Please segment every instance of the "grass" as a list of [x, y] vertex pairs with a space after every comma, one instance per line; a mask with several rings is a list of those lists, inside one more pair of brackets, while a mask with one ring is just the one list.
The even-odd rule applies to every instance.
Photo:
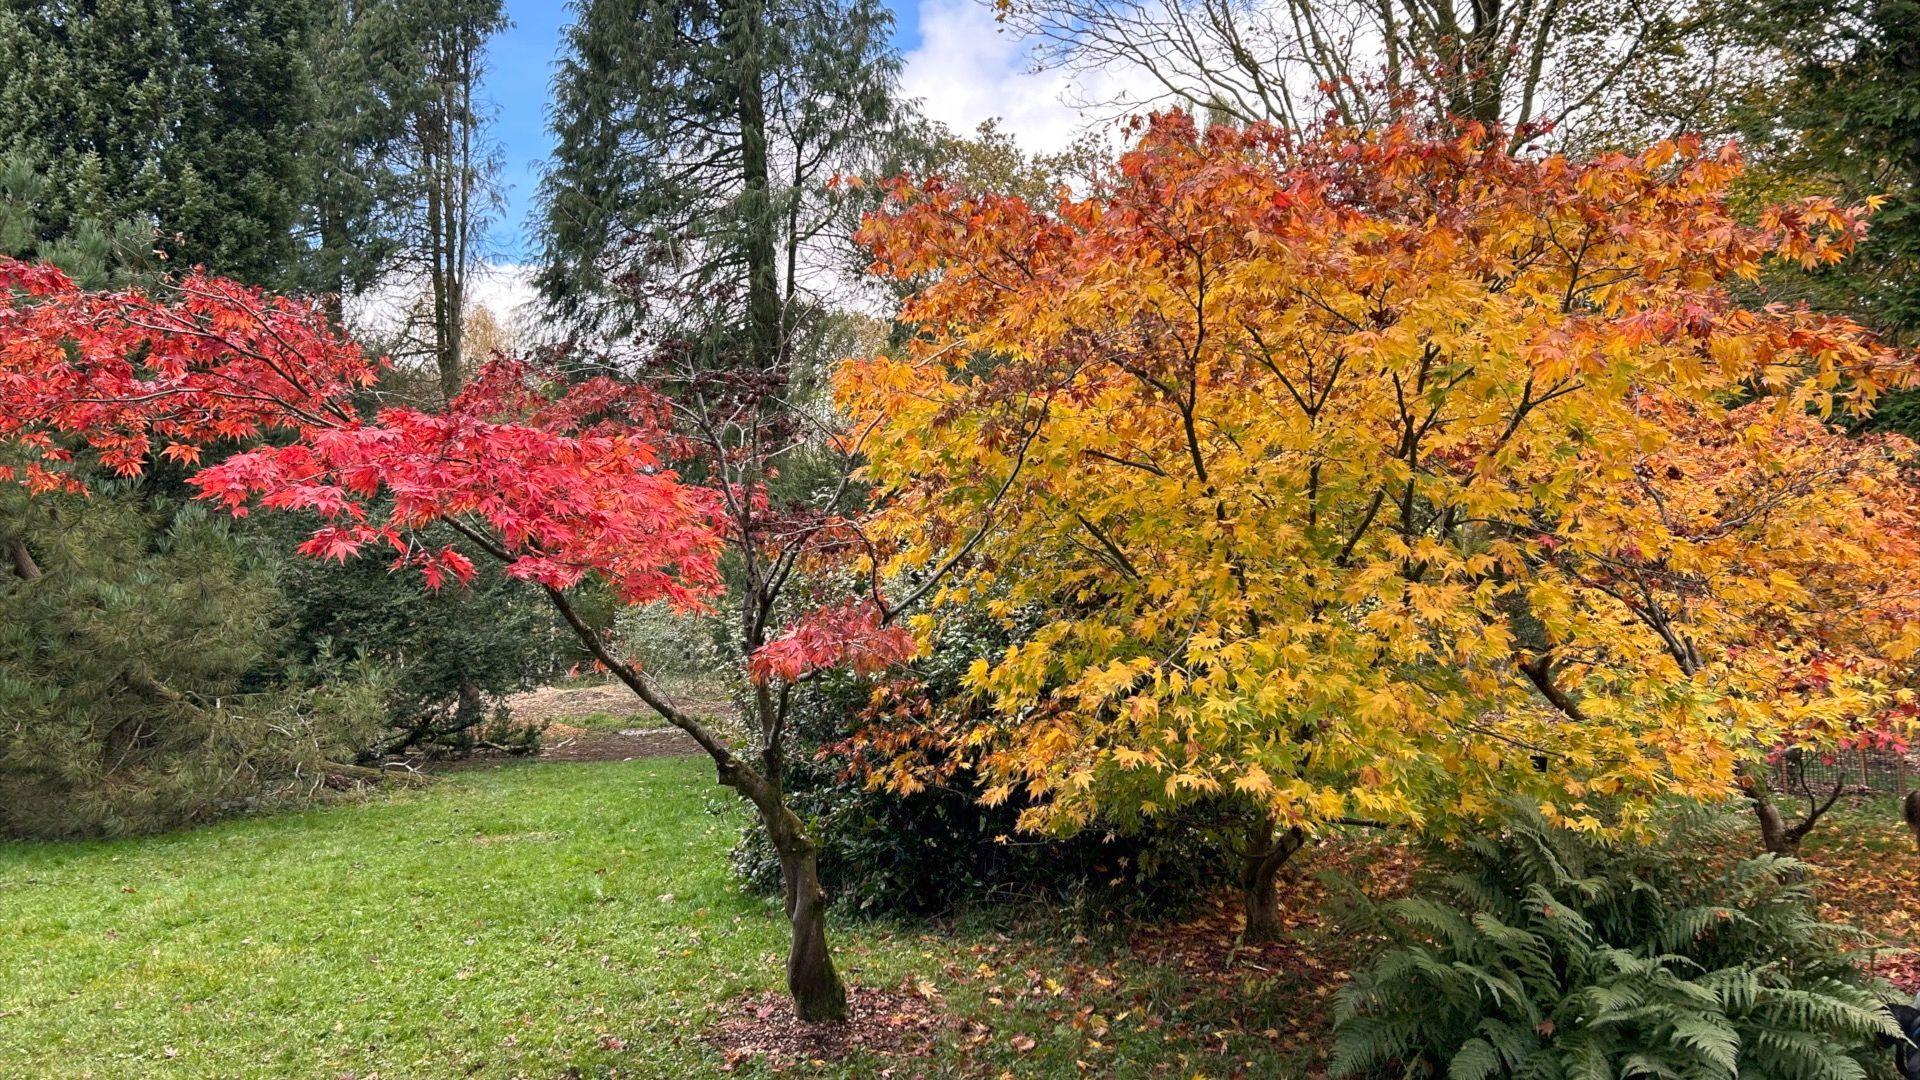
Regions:
[[[430, 788], [299, 813], [239, 819], [191, 832], [130, 841], [0, 846], [0, 1078], [339, 1077], [681, 1077], [714, 1075], [730, 1063], [702, 1037], [731, 999], [780, 987], [785, 925], [770, 902], [737, 891], [724, 857], [743, 820], [697, 758], [599, 764], [520, 764], [452, 773]], [[835, 922], [836, 956], [851, 981], [870, 986], [926, 985], [954, 1020], [932, 1058], [800, 1063], [801, 1076], [870, 1077], [891, 1066], [895, 1077], [1303, 1077], [1317, 1075], [1337, 969], [1356, 958], [1336, 929], [1305, 917], [1281, 964], [1237, 962], [1191, 975], [1132, 956], [1121, 941], [1056, 917], [1010, 923], [1005, 912], [946, 925]], [[1886, 805], [1847, 806], [1811, 842], [1831, 914], [1865, 923], [1891, 940], [1911, 940], [1911, 841]], [[1181, 939], [1202, 947], [1231, 935], [1231, 912], [1210, 931], [1193, 924], [1145, 932], [1147, 949]], [[765, 1065], [749, 1060], [737, 1072], [764, 1075]]]
[[[712, 1004], [763, 982], [781, 929], [760, 903], [731, 891], [722, 858], [732, 826], [700, 810], [702, 781], [693, 761], [667, 760], [621, 766], [513, 768], [460, 774], [428, 793], [278, 817], [241, 820], [186, 834], [137, 841], [0, 847], [0, 967], [12, 974], [0, 995], [0, 1072], [8, 1075], [191, 1076], [554, 1074], [621, 1066], [644, 1075], [701, 1060], [691, 1029]], [[620, 1054], [600, 1047], [604, 1036], [623, 1037], [640, 1048]]]
[[662, 724], [658, 717], [650, 713], [639, 712], [618, 714], [605, 711], [598, 711], [575, 717], [570, 717], [564, 722], [572, 726], [589, 730], [606, 731], [645, 730], [661, 728]]
[[[0, 846], [0, 1077], [668, 1077], [712, 1074], [727, 1063], [700, 1035], [730, 998], [780, 986], [785, 927], [773, 906], [734, 887], [724, 860], [741, 818], [712, 811], [711, 769], [692, 758], [611, 764], [526, 764], [454, 774], [427, 790], [140, 840]], [[1235, 1017], [1254, 1003], [1288, 997], [1282, 984], [1195, 1004], [1169, 974], [1108, 957], [1086, 940], [1028, 940], [981, 925], [954, 932], [844, 922], [836, 928], [839, 962], [851, 981], [883, 987], [925, 978], [963, 1020], [931, 1060], [904, 1061], [896, 1075], [1110, 1075], [1303, 1075]], [[873, 1076], [881, 1063], [853, 1059], [809, 1070], [810, 1075]]]

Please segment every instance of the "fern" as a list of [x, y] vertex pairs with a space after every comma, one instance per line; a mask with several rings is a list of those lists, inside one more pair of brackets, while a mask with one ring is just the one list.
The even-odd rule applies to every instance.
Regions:
[[1333, 1061], [1336, 1076], [1381, 1075], [1477, 1080], [1621, 1080], [1660, 1077], [1691, 1080], [1860, 1080], [1887, 1075], [1875, 1038], [1892, 1030], [1878, 993], [1844, 955], [1853, 931], [1823, 923], [1813, 915], [1806, 868], [1790, 858], [1763, 855], [1712, 875], [1657, 854], [1556, 828], [1523, 810], [1500, 832], [1473, 838], [1444, 857], [1446, 873], [1432, 896], [1381, 906], [1364, 916], [1395, 940], [1342, 994]]

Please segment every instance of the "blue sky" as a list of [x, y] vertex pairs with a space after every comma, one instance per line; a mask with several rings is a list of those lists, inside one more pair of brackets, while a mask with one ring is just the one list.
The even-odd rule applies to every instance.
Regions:
[[[896, 16], [895, 40], [904, 57], [903, 89], [907, 96], [921, 100], [924, 113], [964, 132], [989, 118], [1000, 118], [1003, 128], [1034, 150], [1054, 149], [1066, 143], [1086, 122], [1070, 102], [1083, 98], [1108, 98], [1128, 90], [1126, 79], [1106, 74], [1075, 78], [1059, 72], [1032, 73], [1025, 48], [994, 21], [990, 8], [979, 0], [886, 0]], [[550, 150], [546, 113], [551, 72], [572, 14], [564, 0], [505, 0], [512, 26], [493, 42], [486, 88], [503, 157], [504, 209], [492, 232], [491, 258], [510, 263], [527, 261], [534, 255], [529, 218], [542, 162]]]

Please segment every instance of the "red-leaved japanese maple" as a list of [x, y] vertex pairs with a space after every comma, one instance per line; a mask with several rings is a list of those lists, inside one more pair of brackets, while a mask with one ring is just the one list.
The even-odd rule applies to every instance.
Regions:
[[[506, 573], [539, 587], [588, 649], [654, 711], [694, 739], [714, 759], [720, 780], [751, 802], [781, 855], [793, 936], [787, 980], [803, 1019], [844, 1017], [845, 993], [829, 954], [813, 844], [781, 787], [782, 742], [790, 682], [827, 662], [866, 667], [910, 653], [911, 639], [859, 604], [776, 635], [775, 601], [809, 542], [834, 526], [834, 510], [805, 515], [771, 505], [763, 489], [768, 460], [739, 452], [742, 414], [758, 441], [775, 435], [769, 388], [752, 378], [685, 383], [677, 401], [647, 386], [601, 377], [572, 382], [505, 359], [490, 364], [441, 412], [394, 405], [364, 414], [356, 397], [375, 386], [381, 366], [331, 330], [318, 307], [195, 273], [158, 296], [139, 291], [87, 292], [51, 268], [0, 260], [0, 440], [21, 457], [0, 474], [37, 491], [85, 489], [75, 461], [84, 450], [120, 475], [137, 475], [153, 453], [191, 464], [214, 444], [255, 442], [190, 477], [202, 497], [243, 516], [253, 508], [311, 512], [322, 522], [300, 551], [339, 562], [372, 549], [422, 573], [430, 586], [471, 578], [476, 569], [461, 551], [421, 540], [428, 526], [449, 526], [500, 563]], [[700, 607], [722, 594], [719, 554], [731, 543], [746, 564], [742, 637], [754, 676], [757, 766], [702, 721], [677, 707], [638, 665], [618, 655], [574, 607], [571, 589], [596, 578], [626, 602]], [[672, 468], [672, 459], [703, 450], [709, 484], [686, 483]], [[31, 553], [9, 538], [17, 567], [31, 565]], [[694, 439], [674, 434], [679, 420], [692, 420]]]

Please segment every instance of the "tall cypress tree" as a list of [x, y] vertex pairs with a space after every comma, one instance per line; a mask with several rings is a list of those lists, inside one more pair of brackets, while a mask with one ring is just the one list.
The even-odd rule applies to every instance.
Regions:
[[393, 212], [397, 200], [392, 148], [401, 131], [401, 118], [393, 103], [377, 47], [386, 0], [336, 0], [323, 4], [310, 33], [310, 59], [317, 93], [305, 156], [309, 162], [306, 211], [300, 227], [300, 288], [325, 297], [336, 322], [341, 318], [341, 301], [371, 288], [391, 264], [400, 243]]

